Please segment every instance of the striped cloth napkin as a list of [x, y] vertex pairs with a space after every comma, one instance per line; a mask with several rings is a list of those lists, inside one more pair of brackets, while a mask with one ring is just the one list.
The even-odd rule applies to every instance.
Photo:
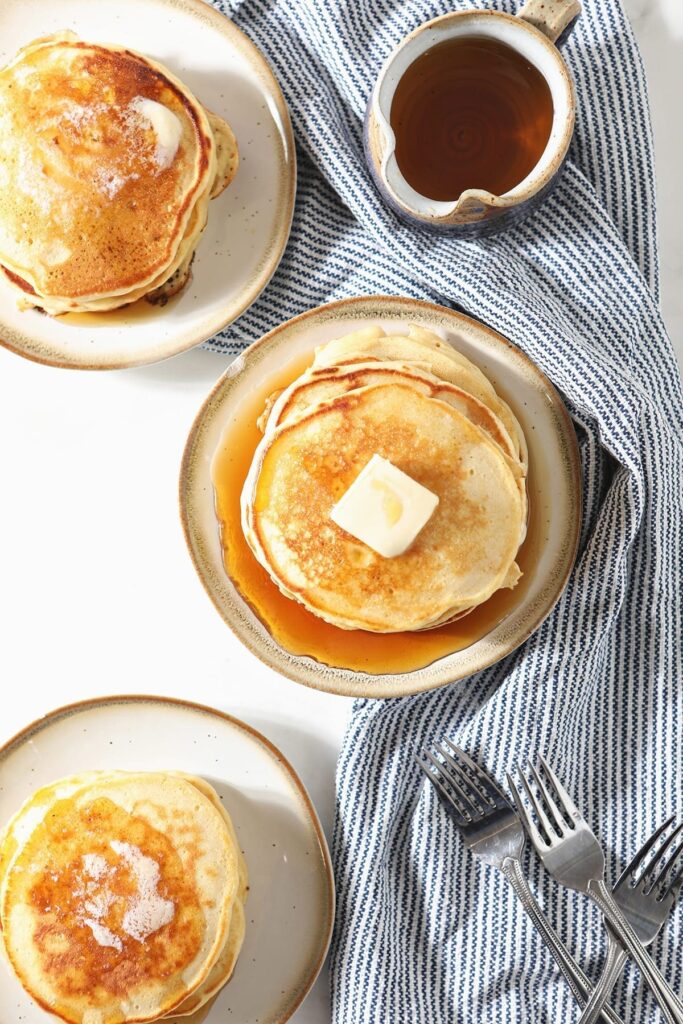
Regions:
[[[239, 321], [210, 344], [233, 353], [281, 321], [323, 302], [364, 293], [402, 294], [462, 309], [501, 331], [538, 363], [564, 395], [580, 438], [584, 483], [583, 529], [578, 562], [558, 607], [533, 637], [500, 664], [459, 684], [407, 699], [356, 702], [338, 768], [338, 812], [334, 845], [338, 892], [338, 920], [332, 958], [333, 1015], [336, 1024], [481, 1024], [571, 1021], [576, 1011], [569, 990], [503, 878], [470, 857], [411, 760], [418, 745], [447, 735], [498, 775], [533, 748], [547, 752], [604, 845], [611, 880], [656, 824], [672, 813], [683, 815], [681, 568], [683, 561], [683, 397], [679, 373], [659, 312], [652, 144], [643, 65], [619, 0], [589, 0], [564, 52], [577, 85], [577, 131], [562, 180], [552, 197], [527, 222], [499, 237], [470, 243], [436, 236], [399, 222], [377, 197], [363, 159], [362, 127], [365, 105], [382, 61], [407, 32], [433, 16], [471, 5], [461, 0], [213, 0], [267, 53], [290, 105], [299, 148], [300, 182], [291, 241], [281, 267], [263, 296]], [[584, 897], [556, 887], [528, 852], [527, 872], [554, 926], [595, 979], [605, 949], [599, 915]], [[676, 991], [683, 992], [683, 909], [678, 909], [651, 950]], [[627, 1022], [642, 1024], [659, 1019], [652, 1000], [630, 968], [615, 992], [615, 1006]], [[483, 0], [478, 6], [515, 12], [513, 0]]]

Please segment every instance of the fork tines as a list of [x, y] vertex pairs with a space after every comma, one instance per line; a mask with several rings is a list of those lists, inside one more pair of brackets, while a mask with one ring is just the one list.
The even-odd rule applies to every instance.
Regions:
[[534, 841], [547, 846], [552, 845], [555, 839], [561, 838], [576, 827], [577, 823], [583, 820], [578, 809], [556, 775], [542, 756], [538, 754], [538, 767], [528, 760], [526, 774], [518, 763], [517, 768], [524, 790], [537, 820], [532, 821], [524, 805], [522, 792], [509, 772], [507, 780], [516, 805], [522, 819], [527, 822]]
[[[556, 775], [542, 756], [538, 754], [538, 766], [528, 759], [526, 772], [517, 764], [523, 790], [508, 773], [507, 777], [510, 789], [520, 816], [524, 821], [536, 847], [550, 847], [583, 822], [583, 817]], [[677, 842], [683, 833], [683, 822], [679, 823], [662, 844], [657, 845], [674, 821], [673, 815], [651, 836], [623, 871], [617, 885], [623, 884], [627, 879], [630, 885], [649, 895], [658, 888], [657, 899], [664, 899], [683, 885], [683, 841]], [[530, 815], [524, 804], [525, 793], [535, 817]]]
[[433, 751], [425, 746], [416, 758], [418, 764], [427, 777], [434, 785], [440, 798], [446, 805], [451, 813], [455, 812], [465, 825], [485, 816], [507, 801], [496, 785], [480, 767], [462, 750], [449, 741], [434, 744]]
[[656, 892], [657, 900], [664, 900], [671, 892], [677, 892], [683, 881], [683, 863], [675, 870], [677, 864], [683, 853], [683, 843], [675, 843], [683, 831], [683, 822], [678, 823], [674, 829], [659, 846], [657, 844], [674, 822], [676, 817], [671, 816], [650, 838], [638, 852], [622, 873], [617, 884], [620, 885], [627, 880], [632, 887], [641, 889], [646, 896]]

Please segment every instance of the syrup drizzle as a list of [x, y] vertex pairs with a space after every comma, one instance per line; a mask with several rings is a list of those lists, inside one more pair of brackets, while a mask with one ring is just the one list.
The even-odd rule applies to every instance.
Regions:
[[278, 643], [292, 654], [308, 656], [326, 665], [377, 674], [406, 672], [426, 666], [447, 655], [467, 648], [490, 632], [519, 602], [531, 581], [537, 553], [542, 542], [541, 525], [534, 513], [534, 493], [530, 492], [530, 514], [526, 539], [516, 558], [524, 575], [514, 590], [499, 590], [486, 602], [458, 621], [428, 631], [379, 634], [361, 630], [343, 630], [318, 618], [301, 605], [283, 595], [253, 555], [243, 535], [241, 524], [240, 495], [257, 446], [262, 436], [256, 422], [270, 393], [291, 384], [312, 361], [312, 353], [289, 364], [249, 396], [224, 434], [213, 462], [212, 474], [216, 511], [220, 526], [224, 565], [228, 574], [244, 599]]

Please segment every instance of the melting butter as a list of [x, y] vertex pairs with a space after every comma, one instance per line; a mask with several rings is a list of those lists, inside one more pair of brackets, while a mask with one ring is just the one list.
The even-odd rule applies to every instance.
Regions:
[[371, 486], [380, 491], [382, 498], [382, 509], [388, 526], [392, 527], [398, 523], [403, 514], [404, 508], [403, 504], [397, 494], [384, 480], [378, 479], [374, 479]]
[[171, 166], [179, 147], [182, 135], [182, 125], [176, 114], [167, 107], [153, 100], [138, 95], [131, 103], [132, 109], [150, 125], [156, 136], [155, 162], [160, 169], [166, 169]]
[[387, 460], [375, 454], [331, 511], [331, 519], [341, 528], [385, 558], [397, 557], [408, 550], [431, 517], [440, 501], [438, 497]]

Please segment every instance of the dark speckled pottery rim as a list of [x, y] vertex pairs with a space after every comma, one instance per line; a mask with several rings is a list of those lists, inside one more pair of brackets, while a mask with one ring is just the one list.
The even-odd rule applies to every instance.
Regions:
[[[515, 650], [540, 626], [560, 597], [572, 570], [578, 547], [581, 517], [581, 467], [577, 441], [572, 422], [562, 400], [546, 376], [523, 352], [492, 329], [460, 313], [429, 303], [400, 297], [374, 296], [348, 299], [313, 309], [275, 328], [244, 351], [215, 386], [200, 409], [189, 434], [181, 466], [179, 489], [180, 513], [188, 549], [201, 582], [222, 618], [244, 645], [264, 663], [290, 680], [327, 692], [354, 697], [399, 697], [427, 690], [464, 678], [491, 665]], [[415, 321], [435, 329], [454, 330], [475, 346], [483, 365], [489, 358], [511, 368], [536, 395], [560, 458], [545, 491], [556, 493], [560, 480], [567, 496], [560, 521], [553, 525], [559, 550], [538, 595], [522, 615], [516, 606], [492, 631], [467, 649], [410, 672], [378, 675], [326, 666], [307, 656], [294, 655], [280, 646], [237, 592], [224, 569], [220, 555], [209, 466], [216, 445], [211, 439], [228, 420], [236, 391], [248, 383], [257, 388], [272, 371], [264, 372], [264, 363], [277, 357], [280, 367], [304, 350], [300, 339], [316, 327], [339, 324], [339, 330], [328, 333], [330, 338], [383, 319], [402, 325]]]

